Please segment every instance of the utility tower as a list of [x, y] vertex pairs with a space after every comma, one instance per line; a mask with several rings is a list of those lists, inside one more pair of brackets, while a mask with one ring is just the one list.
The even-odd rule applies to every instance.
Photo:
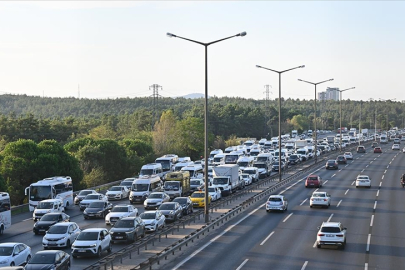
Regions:
[[162, 90], [162, 86], [161, 86], [157, 84], [154, 84], [150, 86], [149, 89], [152, 89], [153, 92], [152, 97], [153, 98], [152, 102], [153, 110], [152, 118], [152, 122], [151, 126], [153, 130], [154, 127], [155, 122], [156, 124], [157, 118], [156, 120], [158, 105], [158, 99], [160, 95], [159, 96], [159, 92], [158, 94], [159, 89]]
[[[264, 92], [266, 96], [265, 97], [265, 114], [264, 135], [266, 135], [269, 133], [268, 130], [269, 126], [267, 124], [270, 118], [270, 109], [269, 111], [270, 103], [270, 98], [269, 98], [271, 91], [270, 93], [270, 88], [272, 88], [272, 86], [270, 85], [266, 85], [264, 86], [265, 90]], [[271, 134], [272, 137], [272, 132], [270, 132]], [[271, 125], [270, 128], [271, 130]]]

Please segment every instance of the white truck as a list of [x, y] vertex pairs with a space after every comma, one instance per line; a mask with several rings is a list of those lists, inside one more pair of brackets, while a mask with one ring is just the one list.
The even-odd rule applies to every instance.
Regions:
[[221, 191], [222, 195], [228, 195], [232, 193], [237, 189], [240, 187], [239, 168], [240, 167], [236, 164], [223, 164], [225, 165], [221, 165], [214, 167], [213, 168], [213, 182], [212, 187], [219, 187]]
[[299, 140], [295, 141], [295, 148], [297, 149], [305, 147], [309, 145], [307, 141], [308, 140]]

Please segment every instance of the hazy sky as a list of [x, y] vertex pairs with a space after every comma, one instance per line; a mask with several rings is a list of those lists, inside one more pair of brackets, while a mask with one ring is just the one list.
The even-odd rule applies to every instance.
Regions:
[[167, 38], [167, 32], [203, 42], [209, 42], [246, 31], [247, 36], [233, 38], [208, 47], [209, 96], [233, 96], [258, 99], [265, 98], [264, 85], [268, 84], [272, 86], [270, 98], [278, 97], [278, 74], [254, 67], [259, 65], [280, 71], [302, 65], [307, 67], [282, 74], [282, 96], [303, 99], [314, 99], [314, 86], [297, 81], [298, 78], [309, 81], [316, 82], [334, 78], [333, 82], [318, 85], [318, 91], [324, 91], [326, 87], [357, 88], [343, 93], [343, 99], [366, 100], [374, 98], [405, 100], [405, 81], [402, 77], [405, 71], [405, 1], [236, 1], [161, 1], [87, 1], [26, 1], [11, 2], [0, 1], [0, 94], [8, 93], [52, 97], [78, 97], [78, 84], [81, 98], [107, 98], [140, 97], [152, 95], [151, 84], [159, 84], [164, 88], [158, 93], [165, 97], [171, 97], [204, 92], [204, 46], [176, 38]]

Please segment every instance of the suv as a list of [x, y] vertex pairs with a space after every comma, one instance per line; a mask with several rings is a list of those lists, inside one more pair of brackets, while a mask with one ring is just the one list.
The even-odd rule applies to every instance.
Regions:
[[365, 147], [360, 145], [360, 146], [357, 147], [357, 153], [366, 153], [366, 151]]
[[322, 245], [335, 245], [344, 249], [346, 244], [346, 240], [347, 228], [343, 227], [341, 223], [339, 222], [323, 222], [321, 226], [317, 228], [319, 229], [319, 230], [317, 234], [317, 238], [316, 242], [317, 248], [321, 248]]
[[80, 256], [94, 256], [101, 257], [101, 253], [106, 250], [110, 253], [112, 250], [111, 236], [106, 228], [91, 228], [90, 229], [86, 229], [80, 232], [80, 233], [75, 241], [72, 246], [72, 251], [71, 253], [73, 258]]
[[318, 187], [318, 188], [322, 187], [322, 180], [320, 176], [316, 175], [309, 175], [306, 180], [305, 182], [305, 186], [306, 188], [311, 187]]
[[139, 217], [123, 217], [117, 221], [114, 225], [114, 227], [110, 229], [111, 238], [112, 238], [111, 242], [114, 243], [119, 241], [130, 242], [134, 242], [140, 237], [145, 237], [146, 230], [144, 221]]
[[336, 160], [328, 160], [326, 163], [326, 169], [336, 169], [337, 171], [338, 167], [338, 164]]

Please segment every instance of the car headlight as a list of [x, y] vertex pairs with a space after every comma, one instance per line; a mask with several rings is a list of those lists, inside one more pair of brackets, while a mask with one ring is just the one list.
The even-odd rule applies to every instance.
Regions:
[[2, 261], [0, 261], [0, 264], [8, 264], [9, 259], [7, 259], [9, 258], [5, 259]]
[[170, 211], [170, 213], [168, 214], [173, 215], [174, 213], [174, 211]]
[[145, 193], [141, 196], [146, 197], [148, 197], [148, 195], [149, 194]]
[[157, 223], [154, 221], [150, 223], [152, 224], [151, 225], [153, 226]]
[[102, 209], [101, 211], [98, 211], [97, 214], [102, 214], [103, 213]]
[[94, 244], [90, 245], [90, 247], [96, 247], [97, 245], [98, 244]]
[[47, 209], [47, 213], [50, 213], [51, 212], [50, 208], [48, 211]]

